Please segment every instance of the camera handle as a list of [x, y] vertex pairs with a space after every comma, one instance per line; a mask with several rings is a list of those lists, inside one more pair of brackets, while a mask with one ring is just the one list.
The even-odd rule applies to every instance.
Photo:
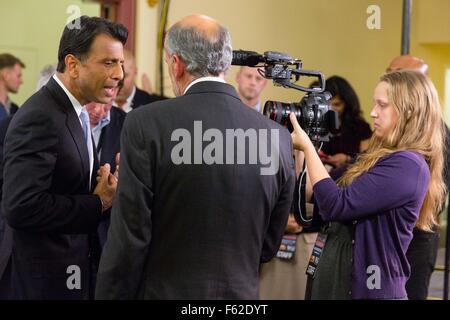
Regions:
[[294, 83], [290, 82], [290, 79], [273, 79], [275, 83], [276, 83], [284, 87], [291, 88], [305, 92], [312, 93], [320, 93], [324, 92], [325, 88], [325, 79], [323, 74], [318, 71], [310, 70], [294, 69], [290, 72], [296, 76], [296, 82], [302, 76], [313, 77], [317, 78], [320, 82], [321, 86], [320, 88], [315, 87], [313, 88], [309, 88], [294, 84]]

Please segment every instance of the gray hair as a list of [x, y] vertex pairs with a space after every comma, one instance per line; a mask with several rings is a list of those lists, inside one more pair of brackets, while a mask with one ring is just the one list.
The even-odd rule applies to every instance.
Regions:
[[49, 80], [55, 73], [56, 71], [56, 64], [49, 64], [45, 66], [44, 66], [42, 70], [40, 72], [38, 78], [36, 89], [36, 91], [39, 91]]
[[228, 30], [222, 26], [219, 25], [216, 39], [210, 40], [200, 31], [193, 27], [186, 27], [175, 24], [168, 32], [166, 40], [166, 45], [169, 55], [178, 54], [186, 64], [186, 68], [189, 73], [196, 77], [213, 76], [219, 76], [220, 73], [227, 71], [231, 64], [232, 58], [232, 51], [231, 38]]

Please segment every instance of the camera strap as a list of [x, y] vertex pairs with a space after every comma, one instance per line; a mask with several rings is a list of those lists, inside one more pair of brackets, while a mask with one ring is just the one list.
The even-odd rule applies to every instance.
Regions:
[[305, 221], [309, 221], [306, 217], [306, 182], [307, 178], [306, 165], [306, 157], [303, 164], [302, 174], [303, 173], [305, 173], [300, 175], [300, 180], [299, 182], [301, 199], [304, 201], [300, 201], [299, 205], [301, 218]]
[[307, 181], [306, 160], [303, 164], [303, 168], [299, 178], [296, 180], [296, 184], [295, 188], [296, 192], [294, 194], [294, 216], [298, 224], [304, 227], [309, 227], [312, 221], [312, 217], [307, 218], [306, 203], [306, 179]]
[[310, 276], [314, 279], [316, 274], [317, 269], [320, 258], [323, 252], [328, 235], [327, 228], [328, 230], [328, 224], [325, 228], [324, 226], [320, 232], [319, 232], [314, 245], [311, 256], [309, 260], [308, 265], [306, 270], [306, 274]]

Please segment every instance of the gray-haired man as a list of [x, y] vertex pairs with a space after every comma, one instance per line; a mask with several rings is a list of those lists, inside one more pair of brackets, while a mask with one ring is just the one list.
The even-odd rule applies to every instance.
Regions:
[[292, 201], [294, 182], [291, 139], [287, 130], [244, 105], [233, 87], [225, 83], [224, 74], [230, 66], [232, 55], [231, 39], [227, 30], [211, 18], [197, 15], [184, 18], [168, 31], [165, 46], [165, 57], [176, 98], [157, 102], [129, 113], [122, 130], [120, 180], [118, 198], [112, 213], [110, 229], [102, 257], [98, 276], [96, 298], [105, 299], [258, 299], [258, 264], [270, 260], [278, 250]]

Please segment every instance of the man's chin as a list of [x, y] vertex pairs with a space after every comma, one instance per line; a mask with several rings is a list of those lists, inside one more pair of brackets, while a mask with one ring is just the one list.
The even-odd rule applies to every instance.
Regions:
[[95, 102], [103, 104], [108, 104], [112, 102], [113, 101], [113, 97], [99, 97]]
[[256, 95], [244, 95], [244, 98], [248, 100], [252, 100], [257, 97], [256, 96]]
[[251, 90], [248, 90], [243, 92], [243, 95], [245, 98], [250, 100], [255, 98], [257, 95], [255, 91]]

